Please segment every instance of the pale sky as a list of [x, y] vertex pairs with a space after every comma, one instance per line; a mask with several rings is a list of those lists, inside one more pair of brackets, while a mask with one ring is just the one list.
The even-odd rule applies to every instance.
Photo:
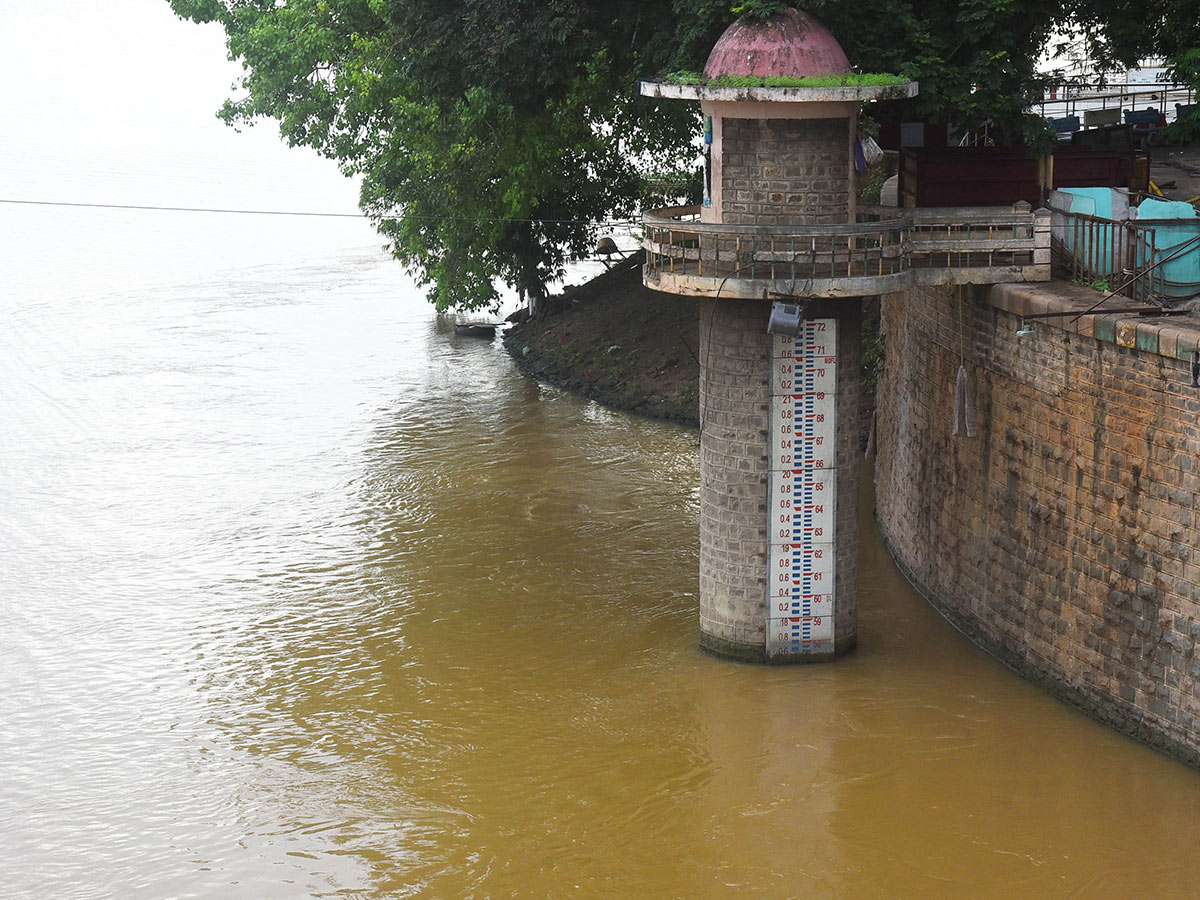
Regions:
[[[97, 4], [68, 0], [4, 0], [0, 8], [0, 96], [0, 199], [356, 213], [358, 187], [331, 162], [306, 149], [287, 147], [270, 121], [238, 133], [214, 117], [241, 69], [226, 58], [221, 29], [177, 20], [165, 0], [108, 0]], [[346, 247], [380, 246], [383, 242], [366, 220], [146, 212], [0, 204], [0, 234], [9, 285], [37, 294], [96, 292], [142, 283], [180, 280], [244, 266], [308, 258]]]

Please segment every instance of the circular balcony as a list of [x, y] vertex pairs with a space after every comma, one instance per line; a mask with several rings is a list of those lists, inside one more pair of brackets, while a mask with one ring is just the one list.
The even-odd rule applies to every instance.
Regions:
[[860, 210], [859, 223], [832, 225], [730, 225], [699, 222], [699, 205], [658, 210], [644, 215], [646, 261], [643, 279], [651, 289], [685, 295], [765, 300], [786, 297], [856, 297], [900, 291], [913, 284], [988, 283], [1049, 280], [1049, 211], [999, 208], [900, 209], [872, 207]]

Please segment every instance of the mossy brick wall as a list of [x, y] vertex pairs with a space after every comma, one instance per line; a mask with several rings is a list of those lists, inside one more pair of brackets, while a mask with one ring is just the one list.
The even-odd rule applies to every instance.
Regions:
[[[1173, 322], [1150, 324], [1100, 317], [1039, 319], [1032, 336], [1017, 336], [1022, 313], [1082, 308], [1077, 288], [999, 286], [989, 289], [924, 288], [885, 298], [882, 311], [888, 351], [877, 400], [877, 519], [894, 557], [913, 583], [959, 628], [1012, 667], [1105, 722], [1196, 764], [1200, 763], [1200, 564], [1195, 517], [1200, 496], [1200, 390], [1191, 386], [1190, 358], [1200, 332]], [[955, 378], [961, 360], [971, 378], [977, 429], [976, 436], [952, 435]]]
[[[718, 655], [754, 661], [765, 659], [769, 471], [768, 450], [772, 340], [766, 329], [770, 304], [753, 300], [700, 300], [700, 418], [701, 422], [700, 611], [701, 647]], [[860, 345], [861, 307], [856, 300], [811, 305], [809, 315], [815, 318], [838, 316], [838, 425], [837, 554], [835, 626], [835, 646], [837, 654], [853, 648], [856, 636], [857, 520], [858, 469], [861, 458], [858, 422], [861, 355]]]
[[838, 224], [848, 222], [850, 189], [848, 119], [725, 119], [722, 123], [721, 203], [722, 221], [727, 224], [775, 225], [780, 224]]

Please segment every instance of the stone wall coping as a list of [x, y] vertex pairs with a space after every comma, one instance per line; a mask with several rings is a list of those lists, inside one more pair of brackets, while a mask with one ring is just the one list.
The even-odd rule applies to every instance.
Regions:
[[875, 100], [897, 100], [917, 96], [919, 87], [917, 82], [883, 85], [823, 87], [714, 87], [696, 84], [689, 85], [643, 80], [638, 83], [641, 95], [665, 99], [700, 100], [705, 101], [809, 103], [822, 102], [859, 102]]
[[[1170, 358], [1191, 362], [1194, 354], [1200, 347], [1200, 314], [1149, 316], [1127, 313], [1105, 313], [1105, 307], [1127, 308], [1136, 302], [1118, 295], [1107, 299], [1095, 312], [1078, 316], [1068, 315], [1034, 319], [1035, 327], [1051, 328]], [[992, 306], [1018, 316], [1037, 316], [1049, 313], [1083, 313], [1104, 296], [1091, 288], [1060, 281], [1041, 284], [1019, 283], [995, 285], [990, 291], [989, 301]]]

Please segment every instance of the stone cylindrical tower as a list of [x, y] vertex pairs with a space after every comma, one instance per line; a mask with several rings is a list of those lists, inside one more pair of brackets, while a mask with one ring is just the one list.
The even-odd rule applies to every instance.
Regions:
[[[816, 299], [812, 280], [796, 276], [798, 260], [805, 272], [816, 272], [818, 258], [837, 259], [819, 225], [833, 233], [855, 221], [854, 158], [858, 106], [871, 89], [775, 87], [778, 77], [843, 76], [851, 70], [839, 44], [821, 24], [805, 13], [791, 9], [763, 22], [735, 22], [718, 41], [709, 58], [701, 87], [643, 83], [642, 91], [653, 96], [700, 100], [705, 126], [705, 193], [695, 254], [701, 277], [706, 260], [732, 259], [713, 288], [700, 290], [701, 279], [675, 278], [670, 285], [647, 267], [648, 286], [702, 295], [700, 317], [701, 521], [700, 556], [700, 643], [710, 653], [749, 661], [794, 662], [830, 659], [856, 644], [857, 496], [861, 304], [859, 298]], [[799, 306], [800, 322], [769, 332], [772, 301]], [[781, 225], [808, 228], [797, 245], [796, 229], [785, 235]], [[735, 289], [731, 282], [753, 284], [755, 290]]]
[[[761, 100], [761, 92], [748, 91], [732, 100], [710, 95], [701, 100], [707, 135], [711, 134], [711, 153], [707, 155], [709, 198], [702, 211], [702, 221], [757, 225], [796, 224], [840, 224], [854, 221], [854, 198], [851, 179], [859, 102], [855, 100]], [[815, 18], [797, 10], [787, 10], [763, 22], [734, 22], [715, 44], [703, 73], [708, 80], [832, 76], [847, 75], [851, 68], [838, 42]]]

